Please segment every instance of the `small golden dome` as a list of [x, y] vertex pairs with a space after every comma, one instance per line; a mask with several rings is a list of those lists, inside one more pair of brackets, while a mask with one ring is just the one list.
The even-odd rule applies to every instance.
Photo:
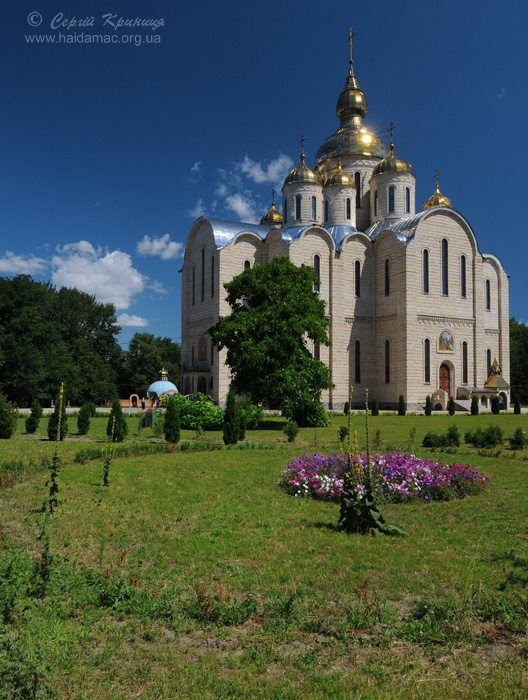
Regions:
[[364, 93], [359, 87], [356, 77], [351, 69], [346, 80], [345, 86], [339, 96], [336, 107], [336, 113], [339, 120], [348, 115], [358, 115], [364, 119], [368, 111], [367, 101]]
[[391, 142], [389, 149], [389, 154], [377, 164], [373, 171], [372, 177], [382, 174], [389, 173], [409, 173], [415, 175], [412, 166], [406, 161], [397, 156], [394, 151], [394, 144]]
[[260, 225], [278, 224], [282, 224], [283, 220], [282, 214], [276, 209], [274, 199], [272, 205], [269, 211], [265, 214], [263, 216], [260, 221]]
[[305, 154], [302, 152], [300, 164], [288, 174], [284, 182], [284, 186], [292, 184], [303, 183], [311, 183], [321, 185], [321, 182], [318, 175], [305, 164]]
[[423, 211], [429, 208], [440, 206], [444, 207], [453, 208], [451, 200], [440, 192], [438, 181], [437, 180], [435, 191], [433, 195], [427, 199], [422, 208], [422, 212]]
[[325, 185], [326, 187], [331, 186], [345, 186], [354, 187], [356, 186], [354, 180], [342, 169], [341, 162], [339, 162], [337, 170], [326, 180]]

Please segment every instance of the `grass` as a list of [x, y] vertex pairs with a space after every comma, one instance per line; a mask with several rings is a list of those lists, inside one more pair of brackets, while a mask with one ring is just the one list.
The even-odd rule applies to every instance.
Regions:
[[[277, 487], [281, 469], [302, 450], [327, 452], [337, 449], [337, 428], [347, 420], [337, 415], [328, 429], [303, 429], [292, 445], [281, 431], [284, 419], [270, 418], [268, 429], [247, 433], [250, 446], [270, 449], [225, 449], [118, 458], [112, 462], [109, 488], [102, 488], [102, 460], [75, 463], [75, 452], [104, 440], [107, 419], [95, 418], [86, 441], [61, 443], [60, 508], [47, 527], [53, 559], [48, 586], [42, 598], [30, 593], [44, 545], [37, 538], [42, 526], [38, 510], [46, 493], [44, 472], [36, 466], [0, 493], [0, 623], [0, 673], [17, 659], [9, 681], [39, 688], [19, 697], [98, 698], [261, 698], [265, 699], [336, 698], [522, 698], [526, 697], [528, 642], [528, 526], [527, 449], [515, 452], [505, 448], [479, 452], [465, 444], [438, 457], [477, 466], [493, 480], [480, 496], [458, 501], [383, 507], [386, 518], [400, 522], [410, 534], [405, 540], [344, 535], [336, 530], [338, 505], [289, 496]], [[507, 438], [527, 422], [526, 416], [386, 416], [370, 419], [371, 438], [380, 430], [380, 444], [432, 454], [419, 446], [426, 431], [444, 432], [454, 420], [461, 432], [500, 423]], [[36, 439], [25, 439], [21, 420], [17, 437], [0, 442], [0, 461], [16, 458], [37, 465], [43, 455], [51, 456], [55, 445], [44, 440], [46, 421], [42, 420]], [[221, 442], [221, 433], [207, 433], [205, 440], [196, 440], [194, 431], [183, 431], [182, 439], [198, 445]], [[135, 435], [138, 420], [130, 418], [129, 444], [152, 441], [151, 430]], [[363, 447], [364, 415], [351, 417]], [[76, 425], [70, 418], [70, 437]]]

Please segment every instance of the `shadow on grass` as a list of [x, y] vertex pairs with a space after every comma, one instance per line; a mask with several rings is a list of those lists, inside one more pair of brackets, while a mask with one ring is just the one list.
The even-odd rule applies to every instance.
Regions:
[[267, 420], [269, 421], [263, 421], [259, 426], [258, 430], [265, 430], [282, 431], [286, 423], [286, 419], [282, 422]]
[[330, 531], [337, 532], [341, 532], [340, 528], [336, 525], [332, 523], [324, 522], [314, 522], [316, 523], [311, 523], [307, 525], [307, 527], [311, 527], [317, 529], [324, 529]]

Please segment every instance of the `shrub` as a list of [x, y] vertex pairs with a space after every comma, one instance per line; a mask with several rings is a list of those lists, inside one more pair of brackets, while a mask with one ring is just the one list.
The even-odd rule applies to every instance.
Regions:
[[448, 403], [448, 411], [449, 415], [453, 416], [455, 413], [455, 404], [454, 397], [452, 396], [450, 396]]
[[472, 395], [471, 404], [471, 414], [472, 416], [479, 415], [479, 405], [478, 398], [476, 395]]
[[86, 435], [89, 431], [90, 426], [91, 408], [89, 404], [85, 403], [81, 408], [78, 414], [77, 419], [77, 430], [78, 434], [82, 435]]
[[289, 442], [294, 442], [299, 432], [299, 427], [297, 423], [293, 420], [289, 420], [284, 427], [283, 431], [286, 435]]
[[398, 415], [401, 416], [405, 416], [406, 414], [406, 406], [405, 399], [402, 393], [399, 395], [398, 408]]
[[26, 433], [33, 434], [37, 431], [40, 419], [43, 414], [43, 410], [39, 402], [35, 399], [32, 403], [30, 415], [26, 418], [25, 425]]
[[47, 429], [48, 439], [51, 441], [57, 441], [58, 434], [59, 418], [60, 414], [60, 431], [59, 440], [63, 441], [68, 433], [68, 429], [66, 409], [66, 401], [63, 394], [59, 393], [55, 401], [54, 411], [49, 417]]
[[425, 410], [425, 415], [430, 416], [431, 416], [432, 412], [432, 400], [430, 395], [426, 395]]
[[89, 412], [89, 416], [91, 417], [95, 417], [96, 415], [96, 407], [94, 402], [90, 401], [84, 404], [84, 406], [88, 408], [87, 409]]
[[492, 414], [498, 415], [500, 412], [500, 401], [498, 396], [494, 395], [491, 399], [491, 410]]
[[514, 414], [515, 414], [519, 415], [521, 412], [521, 407], [520, 400], [518, 396], [516, 396], [514, 402]]
[[447, 445], [452, 446], [459, 447], [461, 440], [460, 434], [457, 426], [454, 424], [449, 426], [446, 437], [447, 439]]
[[473, 445], [478, 448], [492, 447], [503, 443], [503, 432], [499, 426], [490, 426], [484, 431], [480, 428], [478, 428], [474, 431], [468, 431], [465, 435], [465, 442]]
[[178, 405], [176, 400], [173, 396], [168, 399], [164, 422], [164, 434], [165, 440], [169, 443], [178, 443], [180, 439], [180, 417]]
[[345, 426], [340, 426], [338, 431], [339, 435], [339, 441], [342, 442], [347, 438], [349, 434], [349, 429]]
[[522, 450], [526, 444], [525, 432], [519, 426], [516, 430], [513, 436], [509, 439], [511, 450]]
[[215, 430], [222, 430], [224, 421], [224, 412], [222, 408], [214, 404], [210, 396], [199, 393], [197, 393], [192, 401], [187, 400], [179, 394], [174, 396], [178, 406], [180, 414], [181, 429], [195, 430], [199, 432], [206, 430], [210, 431]]
[[423, 446], [433, 448], [443, 447], [447, 446], [447, 436], [439, 434], [432, 432], [427, 432], [423, 439]]
[[347, 415], [349, 415], [348, 414], [350, 410], [350, 404], [347, 400], [344, 404], [343, 413]]
[[245, 430], [257, 430], [263, 421], [263, 411], [262, 407], [252, 403], [250, 394], [247, 394], [243, 400], [239, 404], [241, 410], [244, 415], [245, 423]]
[[241, 407], [240, 402], [237, 406], [237, 410], [239, 415], [239, 440], [244, 440], [246, 435], [246, 415], [245, 411]]
[[305, 427], [325, 427], [329, 425], [330, 420], [320, 399], [312, 402], [299, 402], [299, 404], [294, 407], [291, 419], [300, 426]]
[[225, 445], [233, 445], [237, 443], [240, 435], [240, 414], [236, 403], [236, 399], [234, 389], [230, 387], [227, 397], [224, 415], [223, 440]]
[[372, 407], [371, 415], [374, 416], [379, 416], [379, 403], [377, 398], [375, 397], [374, 396]]
[[0, 393], [0, 439], [9, 439], [13, 434], [16, 428], [18, 416], [18, 411], [15, 405], [8, 401], [6, 396]]
[[[120, 401], [117, 397], [112, 403], [112, 407], [107, 426], [107, 436], [111, 438], [113, 430], [113, 442], [123, 442], [127, 435], [128, 431], [128, 426], [126, 418], [123, 413]], [[115, 423], [113, 422], [115, 417]]]

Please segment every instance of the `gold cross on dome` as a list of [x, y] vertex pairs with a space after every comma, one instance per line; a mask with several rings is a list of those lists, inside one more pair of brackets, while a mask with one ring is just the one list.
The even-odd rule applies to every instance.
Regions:
[[439, 186], [439, 174], [440, 174], [438, 170], [436, 170], [435, 174], [436, 184], [437, 189]]
[[391, 121], [389, 129], [387, 131], [390, 133], [391, 137], [391, 142], [393, 142], [393, 133], [396, 125]]
[[272, 189], [272, 205], [276, 204], [275, 203], [274, 201], [275, 189]]
[[346, 38], [345, 43], [349, 43], [350, 47], [350, 57], [349, 62], [352, 67], [353, 61], [353, 37], [359, 32], [354, 32], [351, 26], [349, 29], [349, 35], [347, 39]]
[[304, 143], [306, 139], [305, 135], [303, 133], [300, 140], [300, 141], [302, 149], [302, 154], [304, 154]]

